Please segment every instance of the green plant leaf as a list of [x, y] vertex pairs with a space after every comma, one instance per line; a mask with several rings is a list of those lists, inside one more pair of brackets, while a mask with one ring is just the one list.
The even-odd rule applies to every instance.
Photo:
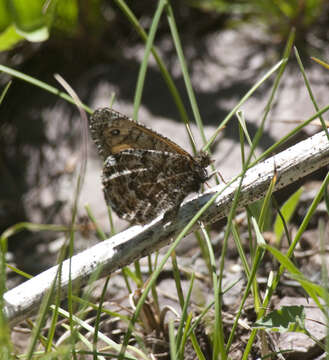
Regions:
[[318, 285], [313, 282], [309, 281], [303, 274], [294, 264], [289, 257], [281, 252], [277, 249], [267, 244], [261, 244], [260, 242], [260, 246], [261, 246], [272, 254], [282, 266], [286, 268], [286, 269], [295, 280], [298, 281], [307, 293], [314, 301], [321, 310], [323, 308], [318, 297], [319, 296], [323, 298], [328, 295], [326, 291], [322, 286]]
[[44, 26], [34, 30], [36, 31], [25, 32], [17, 28], [16, 30], [18, 34], [25, 38], [26, 39], [31, 42], [41, 42], [47, 40], [49, 36], [48, 28], [45, 26]]
[[8, 9], [7, 2], [4, 0], [0, 0], [0, 32], [4, 31], [10, 24], [11, 22], [11, 17]]
[[[286, 224], [288, 224], [291, 218], [294, 213], [299, 202], [300, 197], [303, 191], [303, 188], [300, 188], [292, 195], [290, 197], [283, 205], [280, 210], [283, 217], [284, 217]], [[284, 231], [284, 225], [280, 216], [278, 215], [277, 214], [276, 219], [274, 225], [274, 232], [276, 236], [276, 243], [278, 244], [280, 241], [283, 235]]]
[[305, 333], [305, 327], [304, 323], [305, 319], [305, 312], [303, 306], [284, 306], [280, 309], [271, 312], [267, 315], [258, 320], [252, 327], [265, 330], [277, 331], [282, 333], [287, 332], [300, 332]]
[[255, 234], [256, 234], [257, 244], [260, 246], [264, 246], [266, 243], [258, 225], [258, 224], [255, 218], [253, 216], [252, 220], [252, 224], [254, 228]]
[[44, 18], [43, 9], [44, 1], [36, 0], [23, 1], [21, 0], [10, 0], [9, 5], [10, 13], [17, 29], [22, 30], [20, 31], [27, 32], [34, 31], [44, 26], [45, 22]]
[[0, 51], [5, 51], [9, 50], [14, 47], [17, 43], [23, 39], [24, 39], [24, 37], [16, 32], [14, 25], [12, 25], [7, 27], [7, 29], [0, 34]]
[[12, 21], [14, 23], [17, 33], [21, 35], [28, 40], [33, 42], [46, 40], [49, 36], [44, 6], [45, 2], [44, 0], [31, 0], [27, 1], [19, 0], [11, 0], [9, 3], [9, 9]]

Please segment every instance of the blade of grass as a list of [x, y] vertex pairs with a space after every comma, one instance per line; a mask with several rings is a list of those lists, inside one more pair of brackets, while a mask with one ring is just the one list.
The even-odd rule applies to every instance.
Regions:
[[187, 318], [188, 316], [187, 312], [190, 301], [191, 296], [194, 283], [195, 275], [193, 272], [191, 277], [189, 289], [185, 300], [183, 305], [181, 318], [180, 321], [179, 327], [176, 334], [177, 357], [178, 358], [183, 355], [184, 352], [182, 348], [180, 348], [180, 344], [182, 344], [182, 338], [184, 331], [184, 325], [186, 325]]
[[[185, 348], [188, 337], [188, 333], [190, 328], [192, 319], [193, 319], [193, 315], [191, 314], [190, 313], [187, 317], [185, 325], [184, 330], [181, 341], [177, 341], [177, 342], [179, 349], [177, 354], [177, 358], [184, 360], [185, 352]], [[191, 337], [193, 334], [192, 332]]]
[[[67, 94], [54, 87], [49, 85], [46, 83], [36, 79], [36, 78], [32, 77], [21, 72], [10, 68], [1, 64], [0, 65], [0, 71], [2, 71], [8, 74], [40, 88], [60, 97], [65, 100], [73, 104], [75, 104], [75, 100]], [[84, 109], [85, 110], [89, 113], [93, 112], [90, 108], [85, 105], [82, 105]]]
[[10, 338], [10, 328], [7, 319], [3, 310], [5, 305], [5, 302], [3, 296], [7, 289], [6, 286], [7, 275], [6, 272], [6, 264], [7, 242], [6, 238], [0, 241], [0, 354], [3, 354], [3, 359], [11, 359], [10, 355], [12, 352], [12, 346]]
[[[97, 311], [99, 307], [98, 304], [92, 303], [92, 302], [82, 298], [75, 295], [73, 295], [73, 299], [76, 303], [81, 304], [82, 304], [84, 309], [88, 308], [89, 307], [96, 311]], [[129, 317], [125, 315], [123, 315], [118, 312], [110, 311], [110, 310], [106, 308], [102, 308], [102, 312], [111, 317], [117, 318], [123, 321], [123, 322], [127, 322], [129, 321]]]
[[159, 23], [162, 13], [166, 4], [166, 0], [159, 0], [158, 5], [152, 21], [149, 33], [147, 36], [146, 45], [142, 62], [139, 71], [137, 83], [135, 91], [134, 104], [133, 119], [137, 121], [138, 119], [138, 111], [140, 106], [143, 89], [147, 68], [149, 57], [152, 49], [155, 36]]
[[[160, 310], [159, 299], [157, 291], [157, 287], [154, 283], [151, 289], [152, 296], [152, 300], [154, 305], [155, 311], [156, 314], [160, 314], [161, 311]], [[158, 259], [159, 252], [157, 250], [153, 266], [152, 261], [151, 255], [148, 255], [149, 276], [149, 277], [151, 276], [153, 272], [153, 268], [157, 267]]]
[[[180, 67], [182, 72], [188, 96], [194, 116], [197, 125], [203, 141], [204, 146], [207, 142], [207, 140], [204, 131], [204, 129], [196, 99], [188, 72], [186, 63], [177, 28], [172, 7], [168, 1], [168, 5], [166, 9], [167, 13], [167, 17], [171, 33], [175, 46], [177, 55], [180, 63]], [[196, 147], [194, 139], [192, 138], [194, 145], [193, 150], [196, 154]]]
[[33, 358], [35, 347], [36, 349], [38, 339], [44, 325], [46, 318], [47, 313], [50, 306], [52, 302], [55, 292], [55, 288], [61, 273], [61, 266], [59, 266], [58, 271], [51, 287], [48, 292], [44, 296], [40, 308], [39, 314], [37, 319], [36, 324], [33, 329], [32, 334], [28, 348], [26, 358], [29, 360]]
[[114, 225], [112, 211], [111, 206], [107, 206], [109, 222], [110, 226], [110, 235], [112, 236], [116, 234], [116, 230]]
[[208, 270], [209, 274], [210, 278], [211, 277], [212, 271], [211, 263], [210, 261], [210, 257], [206, 243], [201, 235], [199, 231], [195, 231], [194, 234], [197, 240], [198, 244], [199, 247], [201, 251], [202, 257], [204, 260]]
[[[301, 72], [303, 76], [304, 82], [308, 91], [310, 98], [313, 104], [316, 111], [319, 111], [319, 108], [316, 101], [312, 91], [311, 86], [309, 82], [303, 65], [299, 55], [298, 51], [296, 47], [294, 47], [294, 50], [296, 58], [300, 68]], [[329, 141], [329, 135], [327, 127], [323, 118], [322, 115], [319, 115], [319, 117], [322, 127], [326, 134]]]
[[245, 272], [248, 279], [250, 276], [250, 268], [244, 251], [238, 230], [238, 228], [235, 222], [233, 222], [232, 227], [232, 233], [235, 244], [239, 254], [239, 258], [240, 258]]
[[192, 333], [190, 337], [190, 339], [192, 343], [194, 349], [196, 353], [198, 359], [201, 360], [206, 360], [205, 356], [203, 354], [201, 349], [199, 345], [196, 337], [194, 333]]
[[0, 100], [0, 105], [1, 105], [7, 93], [9, 88], [11, 85], [12, 81], [9, 81], [2, 91], [1, 93]]
[[226, 349], [226, 351], [228, 354], [232, 345], [233, 341], [240, 317], [244, 307], [244, 305], [248, 297], [249, 293], [252, 288], [252, 287], [256, 280], [256, 274], [262, 259], [264, 251], [260, 246], [256, 247], [255, 255], [253, 259], [253, 262], [247, 284], [242, 298], [240, 304], [239, 308], [236, 314], [234, 323], [231, 330], [229, 338], [227, 342]]
[[325, 289], [325, 295], [323, 298], [325, 303], [326, 315], [325, 314], [326, 320], [326, 327], [327, 329], [325, 343], [325, 350], [328, 355], [329, 351], [329, 316], [328, 312], [329, 306], [329, 285], [328, 270], [328, 266], [326, 260], [326, 254], [325, 250], [326, 244], [328, 241], [325, 234], [326, 225], [323, 219], [320, 219], [318, 228], [319, 228], [320, 245], [321, 263], [321, 285], [322, 283]]
[[193, 323], [193, 324], [188, 331], [187, 335], [188, 337], [191, 336], [192, 333], [200, 323], [201, 321], [212, 307], [213, 307], [214, 303], [214, 301], [213, 300], [210, 304], [205, 307], [201, 313], [196, 319]]
[[105, 240], [107, 237], [103, 231], [98, 224], [95, 217], [94, 216], [88, 203], [87, 205], [86, 203], [85, 208], [85, 209], [87, 213], [89, 219], [90, 219], [96, 230], [96, 232], [98, 236], [101, 240]]
[[21, 222], [12, 226], [7, 229], [1, 234], [0, 239], [7, 239], [12, 236], [24, 230], [27, 230], [32, 232], [41, 231], [65, 232], [69, 232], [69, 228], [67, 226], [48, 224], [38, 224], [26, 222]]
[[[95, 352], [97, 351], [98, 333], [99, 333], [100, 321], [102, 312], [102, 308], [104, 301], [105, 296], [110, 278], [109, 276], [108, 276], [103, 287], [101, 295], [99, 301], [98, 308], [95, 321], [95, 327], [93, 339], [93, 351]], [[98, 355], [94, 354], [94, 360], [97, 360], [97, 356]]]
[[[175, 282], [177, 295], [178, 295], [179, 303], [182, 310], [184, 308], [184, 304], [185, 302], [182, 287], [180, 279], [180, 274], [177, 262], [176, 253], [177, 252], [173, 252], [171, 255], [172, 264], [173, 270], [173, 274]], [[194, 281], [194, 276], [193, 279]]]
[[174, 323], [174, 321], [172, 320], [170, 320], [168, 325], [169, 341], [170, 355], [170, 359], [176, 360], [177, 359], [176, 354], [177, 353], [176, 346]]
[[[240, 143], [243, 150], [243, 147], [244, 139], [242, 135], [243, 134], [245, 136], [250, 147], [252, 146], [252, 142], [248, 131], [244, 115], [242, 111], [240, 110], [239, 109], [236, 113], [239, 123], [240, 137]], [[241, 162], [244, 163], [244, 161]]]

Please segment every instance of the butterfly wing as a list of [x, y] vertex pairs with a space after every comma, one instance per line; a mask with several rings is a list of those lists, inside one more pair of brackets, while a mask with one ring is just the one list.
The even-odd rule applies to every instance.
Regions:
[[205, 169], [197, 163], [184, 155], [154, 150], [144, 150], [128, 149], [116, 154], [111, 155], [105, 160], [102, 179], [105, 200], [119, 216], [133, 223], [144, 224], [152, 220], [162, 212], [166, 212], [166, 218], [173, 218], [177, 212], [181, 203], [188, 194], [199, 190], [200, 186], [207, 178]]
[[118, 153], [127, 149], [143, 149], [147, 150], [151, 149], [165, 152], [178, 153], [191, 159], [191, 156], [187, 152], [178, 145], [169, 139], [161, 135], [141, 124], [136, 122], [124, 115], [110, 108], [101, 108], [96, 110], [95, 110], [90, 119], [90, 126], [91, 134], [100, 155], [105, 160], [109, 156]]

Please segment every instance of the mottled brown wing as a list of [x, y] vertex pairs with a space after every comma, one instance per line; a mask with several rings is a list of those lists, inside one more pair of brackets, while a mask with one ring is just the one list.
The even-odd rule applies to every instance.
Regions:
[[166, 220], [172, 219], [176, 214], [182, 201], [189, 193], [198, 191], [201, 185], [207, 178], [207, 171], [196, 161], [183, 155], [153, 150], [124, 150], [117, 154], [112, 155], [108, 157], [104, 164], [103, 174], [102, 178], [104, 195], [106, 201], [120, 217], [127, 220], [132, 223], [143, 224], [149, 222], [162, 213], [166, 211]]
[[189, 158], [193, 157], [178, 145], [169, 139], [161, 135], [141, 124], [136, 122], [124, 115], [110, 108], [101, 108], [96, 110], [95, 110], [90, 119], [90, 126], [91, 134], [100, 155], [105, 160], [110, 155], [112, 155], [128, 149], [136, 149], [155, 150], [181, 154]]

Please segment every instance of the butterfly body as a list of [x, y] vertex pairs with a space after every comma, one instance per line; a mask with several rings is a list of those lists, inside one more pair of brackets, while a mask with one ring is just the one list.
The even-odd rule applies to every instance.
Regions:
[[144, 224], [152, 220], [161, 213], [165, 211], [165, 219], [172, 219], [177, 214], [180, 204], [189, 193], [199, 191], [200, 187], [208, 178], [206, 168], [210, 163], [209, 155], [202, 153], [197, 157], [193, 157], [179, 146], [170, 140], [121, 114], [109, 108], [102, 108], [94, 112], [90, 120], [91, 133], [100, 155], [104, 160], [102, 179], [104, 195], [106, 201], [120, 217], [125, 219], [132, 223]]

